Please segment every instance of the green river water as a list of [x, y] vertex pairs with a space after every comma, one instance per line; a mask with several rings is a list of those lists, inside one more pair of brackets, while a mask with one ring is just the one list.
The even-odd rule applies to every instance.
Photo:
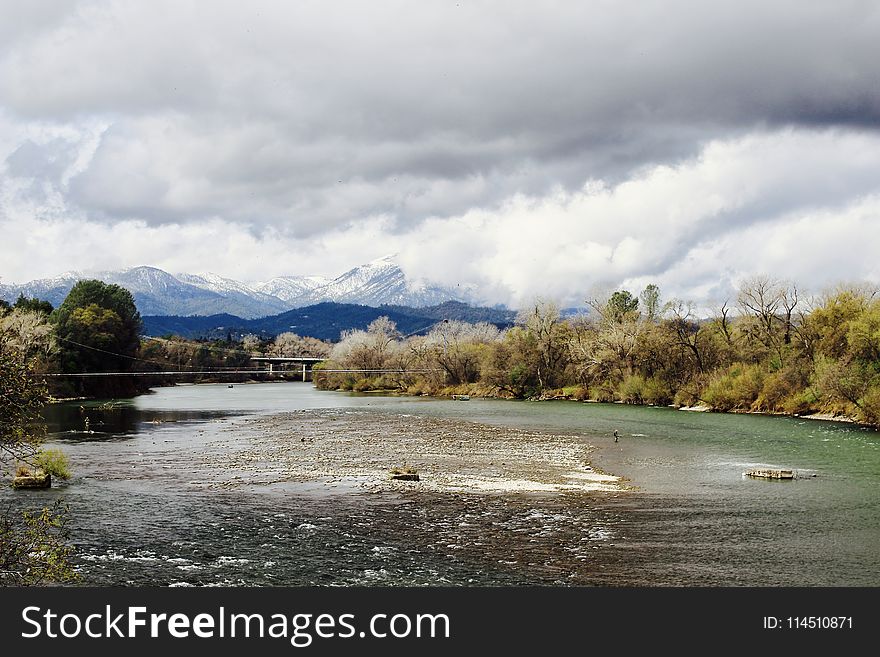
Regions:
[[[848, 424], [792, 418], [681, 412], [672, 409], [568, 402], [459, 401], [322, 392], [301, 383], [177, 386], [100, 409], [97, 404], [63, 404], [46, 410], [51, 442], [71, 457], [75, 478], [48, 491], [4, 491], [1, 495], [20, 507], [62, 499], [71, 507], [70, 530], [83, 583], [133, 585], [389, 585], [810, 586], [880, 586], [880, 433]], [[593, 446], [593, 465], [624, 478], [632, 490], [610, 493], [516, 494], [461, 494], [330, 492], [316, 486], [295, 491], [251, 490], [209, 491], [194, 489], [173, 474], [217, 432], [253, 415], [316, 408], [356, 408], [366, 411], [462, 419], [507, 427], [570, 434]], [[135, 478], [128, 468], [128, 456], [162, 448], [163, 469]], [[794, 482], [743, 478], [746, 467], [790, 467], [801, 475]], [[77, 433], [87, 412], [95, 434]]]

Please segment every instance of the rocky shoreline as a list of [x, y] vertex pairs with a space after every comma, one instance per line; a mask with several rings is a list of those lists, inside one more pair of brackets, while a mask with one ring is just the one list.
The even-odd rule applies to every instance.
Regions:
[[[236, 434], [214, 442], [200, 458], [209, 471], [217, 473], [202, 483], [208, 488], [226, 488], [248, 485], [319, 482], [329, 487], [351, 487], [366, 491], [413, 491], [499, 494], [616, 491], [626, 489], [617, 477], [594, 470], [588, 460], [592, 447], [577, 436], [534, 432], [450, 419], [337, 409], [322, 409], [245, 418], [228, 426], [222, 434]], [[420, 481], [392, 481], [390, 470], [406, 466], [416, 469]]]

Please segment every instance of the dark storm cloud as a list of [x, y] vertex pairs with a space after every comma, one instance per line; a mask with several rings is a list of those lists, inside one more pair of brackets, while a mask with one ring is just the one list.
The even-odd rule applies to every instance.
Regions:
[[880, 126], [880, 78], [878, 74], [880, 11], [869, 2], [419, 3], [149, 3], [105, 2], [47, 6], [31, 11], [22, 36], [5, 46], [0, 69], [2, 103], [17, 120], [75, 122], [84, 116], [99, 116], [111, 123], [90, 164], [71, 182], [71, 200], [92, 214], [110, 221], [134, 217], [157, 223], [195, 220], [210, 216], [277, 225], [286, 230], [319, 230], [369, 215], [390, 214], [402, 228], [427, 217], [456, 215], [475, 207], [495, 207], [516, 192], [543, 194], [558, 185], [574, 190], [589, 179], [622, 180], [638, 167], [692, 157], [708, 139], [738, 136], [758, 125]]

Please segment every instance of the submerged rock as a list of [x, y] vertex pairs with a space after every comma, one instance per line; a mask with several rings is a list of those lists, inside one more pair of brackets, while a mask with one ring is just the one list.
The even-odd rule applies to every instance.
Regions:
[[786, 469], [756, 468], [754, 469], [750, 469], [744, 472], [744, 475], [753, 478], [778, 479], [790, 480], [797, 478], [797, 474], [792, 470]]

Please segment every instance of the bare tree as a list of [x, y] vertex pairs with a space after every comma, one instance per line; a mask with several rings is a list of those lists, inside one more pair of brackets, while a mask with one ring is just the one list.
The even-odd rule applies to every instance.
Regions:
[[427, 335], [426, 344], [432, 346], [435, 360], [446, 373], [449, 382], [454, 384], [475, 382], [480, 376], [480, 345], [486, 345], [497, 340], [500, 333], [496, 326], [484, 322], [475, 324], [453, 320], [440, 323]]
[[0, 348], [17, 352], [26, 362], [38, 357], [45, 361], [53, 354], [56, 348], [56, 343], [51, 326], [48, 322], [44, 313], [29, 310], [15, 309], [0, 318]]
[[699, 325], [694, 319], [692, 303], [685, 304], [683, 301], [675, 299], [666, 307], [669, 315], [668, 324], [676, 341], [679, 346], [689, 351], [693, 357], [699, 372], [704, 372], [704, 360], [702, 356], [698, 339], [699, 333]]
[[261, 341], [257, 336], [252, 334], [248, 334], [243, 337], [241, 343], [242, 349], [249, 352], [254, 353], [258, 353], [260, 349], [261, 345]]
[[740, 288], [738, 296], [738, 302], [744, 313], [751, 315], [757, 320], [764, 334], [772, 337], [774, 323], [776, 319], [776, 313], [781, 301], [781, 290], [779, 284], [765, 276], [758, 276], [744, 282]]
[[297, 334], [290, 332], [283, 332], [276, 337], [269, 349], [268, 353], [273, 356], [282, 357], [291, 357], [300, 356], [302, 338]]
[[784, 327], [780, 312], [785, 294], [785, 285], [766, 276], [757, 276], [743, 282], [740, 288], [737, 299], [740, 307], [744, 315], [752, 319], [754, 324], [745, 326], [747, 335], [761, 344], [769, 351], [775, 352], [779, 356], [780, 362], [784, 362], [785, 331], [777, 330], [777, 325]]
[[732, 327], [730, 315], [731, 310], [728, 305], [728, 300], [725, 300], [719, 309], [717, 314], [718, 318], [718, 325], [726, 342], [729, 347], [733, 347], [733, 340]]
[[551, 387], [557, 383], [563, 370], [567, 364], [567, 326], [562, 320], [558, 306], [554, 303], [541, 300], [537, 300], [529, 310], [521, 311], [517, 319], [517, 323], [524, 325], [527, 331], [534, 336], [538, 351], [539, 361], [537, 375], [539, 384], [542, 388]]
[[607, 375], [607, 371], [602, 371], [604, 363], [598, 348], [599, 341], [598, 336], [597, 324], [584, 316], [578, 316], [569, 321], [571, 329], [567, 343], [571, 360], [578, 374], [579, 381], [583, 384], [587, 385], [600, 374]]
[[797, 287], [792, 281], [783, 285], [780, 295], [780, 304], [783, 310], [783, 318], [784, 326], [783, 343], [787, 345], [791, 343], [792, 325], [792, 317], [799, 300]]
[[357, 330], [344, 332], [340, 341], [333, 348], [330, 355], [333, 360], [347, 366], [364, 370], [378, 370], [384, 368], [396, 347], [399, 336], [395, 323], [387, 317], [383, 316], [376, 319], [368, 327], [367, 331]]

